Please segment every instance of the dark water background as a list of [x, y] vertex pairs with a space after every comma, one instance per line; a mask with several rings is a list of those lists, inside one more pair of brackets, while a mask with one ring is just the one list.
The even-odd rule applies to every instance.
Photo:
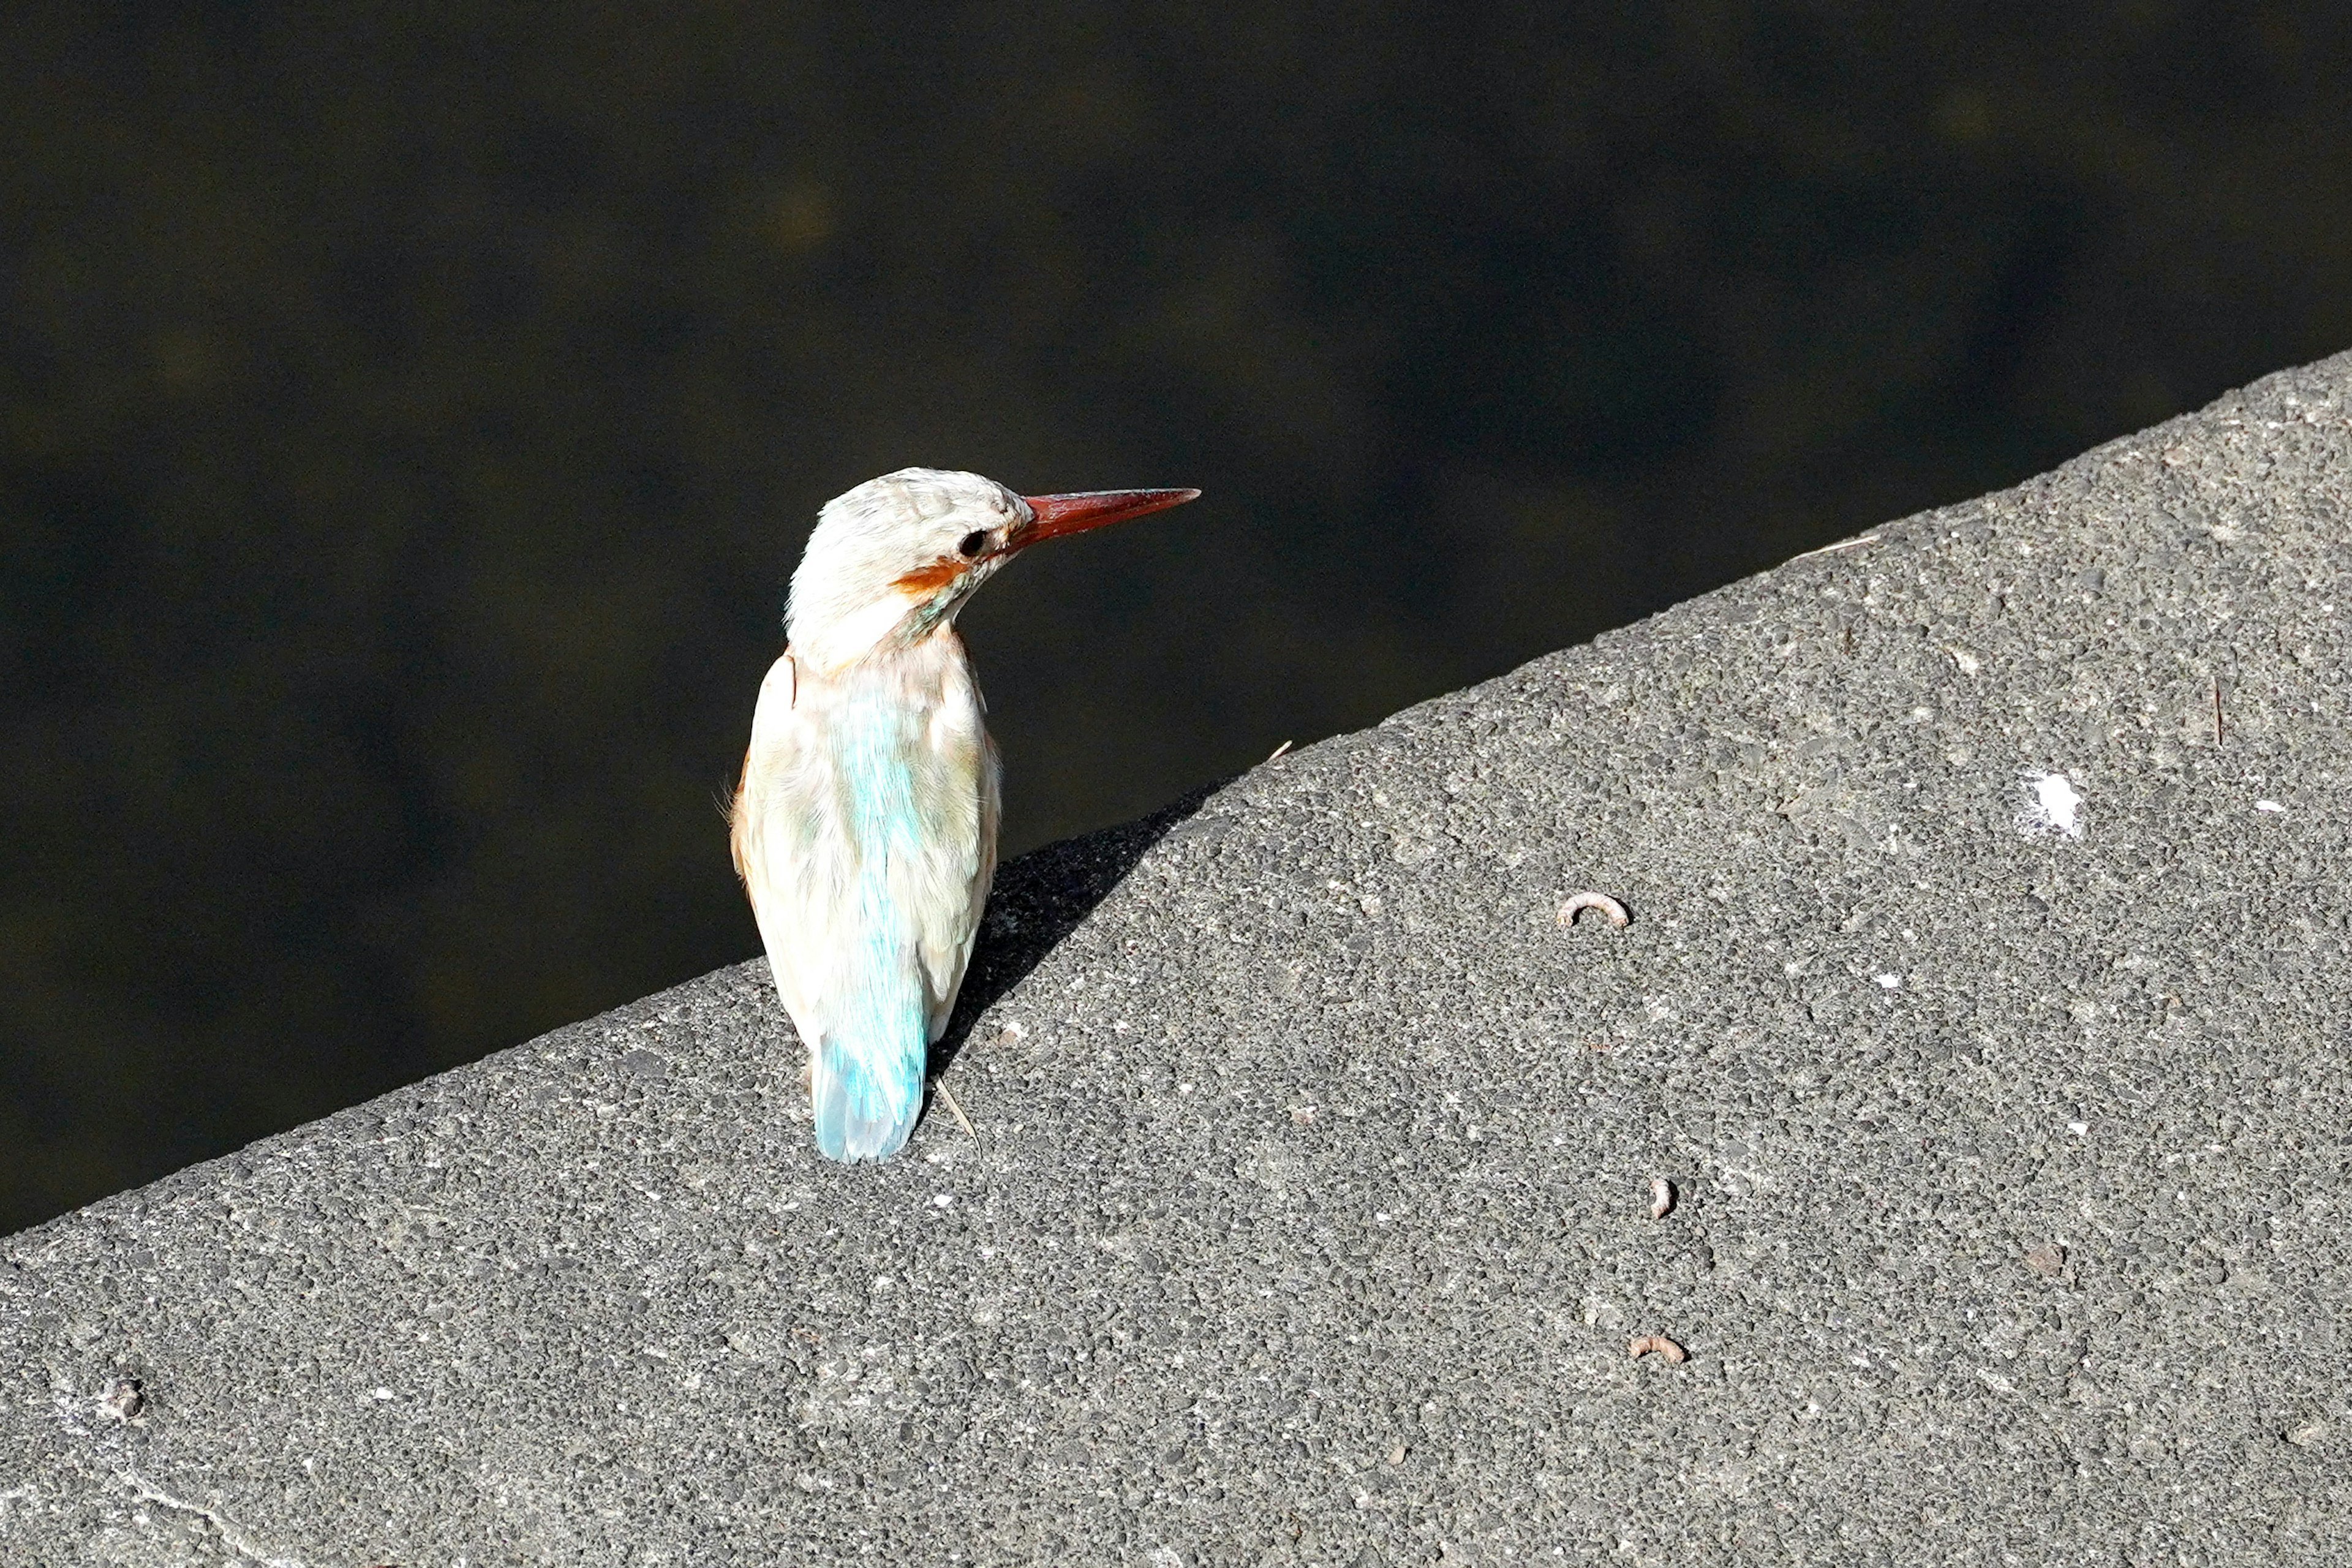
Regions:
[[2352, 7], [2161, 4], [1876, 7], [1687, 0], [1673, 5], [943, 4], [415, 6], [12, 5], [0, 59], [0, 1231], [755, 952], [714, 805], [735, 768], [791, 569], [816, 506], [856, 480], [909, 462], [976, 468], [1027, 490], [1192, 483], [1208, 498], [1182, 512], [1038, 552], [988, 589], [966, 618], [1007, 756], [1013, 848], [1135, 815], [1196, 783], [1482, 677], [1887, 517], [1999, 486], [2270, 370], [2352, 343]]

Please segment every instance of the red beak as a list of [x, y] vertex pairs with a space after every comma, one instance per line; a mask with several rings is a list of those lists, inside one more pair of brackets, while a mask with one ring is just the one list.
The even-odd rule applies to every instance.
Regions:
[[1164, 489], [1054, 494], [1022, 498], [1035, 515], [1035, 523], [1018, 539], [1021, 546], [1167, 510], [1197, 499], [1202, 492], [1196, 489]]

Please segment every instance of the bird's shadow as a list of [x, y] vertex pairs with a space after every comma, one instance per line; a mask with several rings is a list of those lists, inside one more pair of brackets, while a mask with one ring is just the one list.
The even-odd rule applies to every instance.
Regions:
[[976, 1019], [1023, 979], [1129, 875], [1150, 847], [1185, 822], [1228, 781], [1219, 781], [1195, 790], [1138, 821], [1046, 846], [1006, 864], [998, 874], [971, 961], [948, 1029], [930, 1048], [929, 1065], [932, 1076], [944, 1071], [962, 1048]]

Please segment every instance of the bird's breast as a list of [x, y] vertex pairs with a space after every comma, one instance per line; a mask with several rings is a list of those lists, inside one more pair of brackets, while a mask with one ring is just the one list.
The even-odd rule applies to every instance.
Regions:
[[967, 876], [980, 855], [988, 748], [980, 701], [959, 650], [926, 648], [889, 660], [869, 660], [840, 675], [802, 679], [794, 705], [794, 735], [774, 770], [803, 851], [823, 862], [845, 857], [848, 864], [823, 868], [835, 877], [882, 860], [923, 882], [950, 883]]

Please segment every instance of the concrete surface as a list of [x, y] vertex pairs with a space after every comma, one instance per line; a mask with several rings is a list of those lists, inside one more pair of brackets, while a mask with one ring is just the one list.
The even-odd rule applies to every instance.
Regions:
[[[936, 1106], [900, 1163], [845, 1171], [813, 1155], [789, 1029], [756, 964], [712, 975], [9, 1239], [0, 1275], [0, 1558], [9, 1564], [1076, 1563], [2313, 1563], [2352, 1557], [2352, 1409], [2347, 1409], [2347, 795], [2352, 764], [2352, 355], [2282, 375], [2011, 491], [1906, 521], [1278, 763], [1152, 822], [1033, 856], [1005, 877], [968, 1037], [944, 1072], [978, 1139]], [[1622, 896], [1633, 925], [1554, 920], [1582, 889]], [[1627, 1351], [1652, 1332], [1687, 1347], [1685, 1363]]]

